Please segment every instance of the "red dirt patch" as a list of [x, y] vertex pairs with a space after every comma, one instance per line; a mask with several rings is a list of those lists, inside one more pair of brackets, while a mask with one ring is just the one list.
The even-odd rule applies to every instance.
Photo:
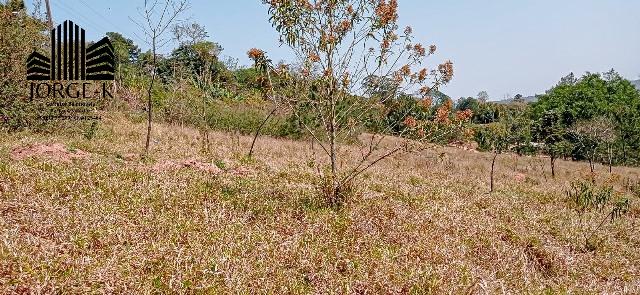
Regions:
[[90, 154], [81, 150], [69, 151], [64, 145], [57, 143], [51, 144], [36, 144], [23, 147], [14, 148], [10, 154], [10, 158], [17, 161], [20, 161], [25, 159], [34, 157], [41, 158], [62, 162], [69, 163], [76, 159], [84, 159], [89, 158]]
[[524, 182], [526, 179], [526, 175], [521, 173], [519, 173], [515, 175], [514, 178], [517, 182]]
[[253, 171], [248, 168], [240, 166], [241, 167], [237, 167], [229, 171], [232, 175], [239, 176], [248, 176], [254, 173], [253, 172]]

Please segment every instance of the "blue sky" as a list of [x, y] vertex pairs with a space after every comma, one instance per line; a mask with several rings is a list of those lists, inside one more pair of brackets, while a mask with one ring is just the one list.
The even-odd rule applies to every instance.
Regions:
[[[432, 59], [433, 63], [450, 59], [455, 63], [456, 75], [452, 83], [441, 90], [455, 98], [475, 95], [482, 90], [487, 90], [493, 100], [501, 99], [508, 94], [514, 95], [520, 93], [526, 96], [543, 92], [568, 73], [601, 72], [614, 68], [628, 79], [640, 79], [640, 0], [451, 0], [445, 1], [399, 0], [401, 26], [411, 25], [421, 41], [426, 44], [437, 44], [439, 53]], [[225, 49], [223, 54], [240, 59], [240, 65], [249, 65], [245, 52], [252, 47], [264, 49], [277, 61], [290, 59], [289, 49], [279, 46], [277, 36], [268, 22], [267, 10], [260, 0], [192, 0], [190, 9], [184, 16], [207, 27], [211, 40], [221, 44]], [[136, 8], [143, 5], [143, 0], [51, 0], [54, 20], [58, 23], [70, 18], [88, 30], [89, 37], [102, 37], [106, 31], [118, 31], [140, 44], [142, 35], [130, 19], [138, 17]]]

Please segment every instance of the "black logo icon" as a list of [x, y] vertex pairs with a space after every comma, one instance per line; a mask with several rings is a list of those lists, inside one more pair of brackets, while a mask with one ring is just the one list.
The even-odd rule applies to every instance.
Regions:
[[115, 66], [114, 50], [110, 40], [106, 37], [86, 48], [85, 35], [85, 30], [75, 24], [68, 20], [51, 31], [51, 59], [35, 51], [27, 58], [27, 80], [33, 81], [56, 80], [60, 81], [65, 80], [114, 80]]

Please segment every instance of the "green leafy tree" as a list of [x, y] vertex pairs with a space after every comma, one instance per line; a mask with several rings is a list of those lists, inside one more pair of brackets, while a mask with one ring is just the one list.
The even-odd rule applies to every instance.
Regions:
[[22, 1], [11, 1], [8, 6], [0, 6], [0, 128], [5, 128], [9, 130], [17, 130], [32, 126], [38, 123], [35, 116], [34, 103], [28, 102], [28, 87], [26, 87], [26, 71], [25, 62], [27, 58], [34, 50], [47, 51], [42, 44], [47, 44], [48, 36], [43, 33], [46, 29], [46, 24], [41, 20], [35, 18], [25, 13], [14, 14], [14, 10], [10, 7], [17, 5], [14, 3]]
[[[122, 85], [126, 85], [126, 76], [131, 74], [137, 69], [133, 66], [138, 60], [142, 50], [135, 44], [133, 40], [126, 38], [121, 34], [116, 32], [107, 32], [106, 34], [109, 38], [114, 48], [114, 54], [116, 65], [116, 86]], [[115, 88], [116, 92], [119, 90]]]
[[552, 177], [556, 176], [555, 166], [556, 160], [559, 158], [565, 157], [571, 154], [572, 148], [571, 143], [566, 140], [566, 130], [561, 121], [560, 115], [553, 111], [549, 111], [544, 114], [543, 115], [534, 126], [535, 137], [544, 144], [543, 150], [550, 158], [550, 162]]
[[475, 139], [478, 144], [481, 151], [489, 151], [493, 153], [490, 174], [490, 192], [493, 193], [494, 189], [494, 178], [496, 161], [499, 155], [509, 150], [513, 139], [509, 131], [509, 127], [505, 123], [501, 122], [502, 123], [495, 123], [475, 129]]
[[9, 0], [6, 6], [11, 12], [17, 12], [25, 10], [26, 8], [24, 1], [25, 0]]
[[[613, 155], [622, 154], [613, 158], [620, 158], [622, 163], [629, 163], [638, 157], [636, 151], [640, 150], [640, 124], [638, 124], [640, 115], [640, 92], [629, 82], [612, 70], [604, 74], [588, 73], [578, 79], [572, 74], [565, 77], [555, 86], [543, 95], [539, 96], [539, 101], [534, 104], [532, 115], [535, 120], [541, 120], [546, 113], [553, 112], [558, 116], [560, 127], [566, 129], [570, 128], [579, 122], [588, 122], [600, 117], [612, 118], [617, 140], [611, 146]], [[621, 151], [613, 151], [616, 147]]]
[[480, 101], [472, 97], [463, 98], [463, 97], [457, 101], [456, 105], [456, 109], [460, 111], [463, 111], [468, 109], [472, 111], [474, 114], [474, 118], [476, 113], [477, 114], [478, 114], [480, 109]]
[[610, 173], [612, 168], [612, 145], [615, 140], [615, 132], [613, 124], [608, 118], [603, 117], [599, 117], [592, 120], [579, 122], [570, 129], [572, 135], [575, 139], [577, 151], [589, 161], [590, 171], [594, 173], [594, 166], [596, 159], [599, 155], [600, 149], [605, 148], [608, 159]]

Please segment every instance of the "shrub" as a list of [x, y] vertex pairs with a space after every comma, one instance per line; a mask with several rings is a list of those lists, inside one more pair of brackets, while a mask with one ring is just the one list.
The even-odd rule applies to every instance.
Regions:
[[589, 251], [595, 251], [598, 246], [598, 234], [607, 222], [613, 222], [619, 219], [629, 211], [630, 207], [630, 200], [625, 196], [615, 192], [611, 186], [603, 185], [598, 185], [592, 180], [579, 180], [572, 183], [566, 193], [574, 209], [580, 217], [580, 226], [583, 234], [585, 245], [585, 249]]

